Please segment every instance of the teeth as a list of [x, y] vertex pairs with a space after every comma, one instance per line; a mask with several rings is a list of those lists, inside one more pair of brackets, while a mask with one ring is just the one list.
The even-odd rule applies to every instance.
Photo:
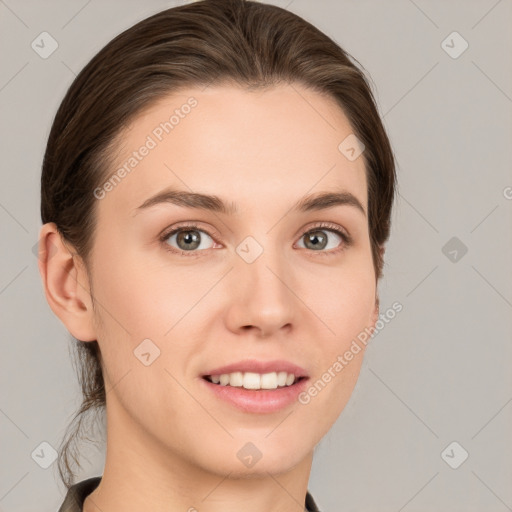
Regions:
[[[261, 375], [260, 382], [260, 387], [264, 389], [273, 389], [277, 388], [277, 375], [274, 371], [274, 373], [270, 373]], [[293, 374], [292, 377], [293, 379]]]
[[[245, 389], [260, 389], [261, 379], [260, 374], [248, 372], [245, 372], [243, 378], [243, 384], [242, 384]], [[230, 379], [230, 374], [229, 377]]]
[[242, 387], [243, 385], [244, 377], [242, 372], [236, 372], [229, 374], [229, 379], [227, 384], [231, 386], [238, 387]]
[[209, 377], [213, 383], [225, 386], [241, 387], [252, 390], [265, 389], [275, 389], [278, 387], [283, 387], [292, 385], [296, 380], [295, 375], [283, 371], [281, 372], [274, 372], [263, 374], [248, 372], [234, 372], [229, 374], [213, 375]]

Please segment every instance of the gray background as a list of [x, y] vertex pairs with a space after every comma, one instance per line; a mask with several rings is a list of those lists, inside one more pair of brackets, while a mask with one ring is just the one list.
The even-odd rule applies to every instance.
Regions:
[[[370, 343], [354, 394], [336, 424], [317, 447], [309, 488], [322, 511], [465, 511], [500, 512], [512, 509], [512, 343], [512, 242], [512, 22], [511, 0], [440, 1], [400, 0], [387, 1], [277, 0], [271, 2], [301, 15], [324, 31], [362, 63], [374, 82], [377, 101], [397, 157], [400, 194], [393, 215], [392, 235], [386, 251], [385, 276], [380, 285], [381, 313], [397, 300], [404, 308]], [[65, 428], [79, 404], [78, 387], [68, 352], [70, 336], [45, 301], [33, 249], [39, 234], [39, 182], [42, 157], [54, 113], [75, 75], [108, 40], [134, 23], [178, 1], [54, 1], [0, 0], [0, 119], [1, 127], [0, 220], [2, 255], [0, 290], [2, 356], [0, 422], [2, 447], [0, 489], [0, 511], [56, 511], [65, 495], [54, 464], [43, 470], [30, 456], [44, 441], [57, 448]], [[48, 59], [42, 59], [30, 46], [42, 31], [48, 31], [60, 46]], [[456, 30], [470, 45], [457, 59], [447, 54], [441, 42]], [[93, 448], [80, 479], [102, 474], [103, 455]], [[445, 460], [458, 464], [463, 448], [470, 456], [455, 470]], [[461, 40], [447, 40], [452, 52], [461, 50]], [[442, 453], [453, 440], [459, 444], [443, 458]]]

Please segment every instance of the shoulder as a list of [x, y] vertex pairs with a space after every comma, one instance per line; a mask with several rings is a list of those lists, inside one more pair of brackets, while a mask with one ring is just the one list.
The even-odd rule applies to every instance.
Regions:
[[87, 496], [94, 491], [101, 481], [101, 477], [98, 476], [87, 479], [77, 483], [70, 487], [58, 512], [82, 512], [84, 500]]

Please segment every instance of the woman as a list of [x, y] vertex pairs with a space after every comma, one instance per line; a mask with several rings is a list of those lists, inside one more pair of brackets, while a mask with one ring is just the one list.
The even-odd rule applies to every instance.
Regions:
[[[365, 347], [342, 360], [359, 334], [372, 329], [378, 318], [378, 281], [382, 275], [384, 245], [389, 236], [391, 210], [395, 192], [394, 156], [364, 75], [336, 43], [303, 19], [278, 7], [245, 0], [205, 0], [163, 11], [136, 24], [109, 42], [86, 66], [71, 85], [54, 119], [43, 163], [39, 267], [48, 304], [75, 339], [83, 401], [59, 453], [59, 470], [68, 492], [60, 511], [278, 511], [319, 510], [307, 489], [314, 449], [347, 404], [360, 370]], [[76, 483], [71, 460], [79, 461], [77, 443], [85, 429], [85, 413], [106, 410], [107, 444], [104, 475]]]

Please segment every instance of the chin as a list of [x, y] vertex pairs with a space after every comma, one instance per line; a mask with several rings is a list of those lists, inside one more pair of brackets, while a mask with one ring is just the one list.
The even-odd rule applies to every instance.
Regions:
[[[209, 471], [225, 476], [229, 474], [231, 478], [245, 479], [267, 477], [269, 473], [275, 475], [287, 473], [302, 462], [313, 449], [309, 451], [304, 447], [288, 444], [286, 451], [281, 443], [277, 448], [272, 443], [258, 442], [253, 443], [237, 442], [235, 450], [226, 447], [225, 453], [217, 452], [210, 457], [208, 463]], [[213, 466], [210, 461], [214, 461]]]

